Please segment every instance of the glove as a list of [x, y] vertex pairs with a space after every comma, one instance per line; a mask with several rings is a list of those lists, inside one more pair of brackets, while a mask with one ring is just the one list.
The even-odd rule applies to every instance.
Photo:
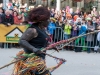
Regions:
[[34, 53], [37, 55], [39, 55], [43, 53], [39, 50]]
[[33, 51], [36, 55], [40, 55], [42, 52], [42, 51], [38, 49], [34, 49]]

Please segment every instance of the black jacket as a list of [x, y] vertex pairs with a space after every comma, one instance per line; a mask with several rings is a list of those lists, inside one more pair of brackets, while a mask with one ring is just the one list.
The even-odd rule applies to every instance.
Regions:
[[4, 18], [2, 19], [2, 23], [6, 25], [8, 25], [8, 23], [13, 24], [14, 24], [14, 19], [12, 15], [9, 15], [7, 18], [7, 15], [4, 15]]
[[1, 15], [0, 13], [0, 19], [1, 19], [0, 23], [3, 23], [4, 16], [3, 12]]

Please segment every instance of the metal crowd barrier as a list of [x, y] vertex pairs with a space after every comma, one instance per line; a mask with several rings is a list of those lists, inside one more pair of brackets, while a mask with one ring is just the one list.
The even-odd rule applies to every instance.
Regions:
[[[81, 38], [75, 40], [75, 42], [73, 44], [70, 44], [70, 47], [72, 45], [76, 47], [84, 47], [84, 48], [94, 48], [95, 46], [99, 46], [100, 47], [100, 42], [97, 40], [97, 33], [94, 34], [92, 34], [92, 37], [88, 38], [88, 36], [82, 37]], [[79, 40], [78, 43], [77, 40]], [[90, 35], [89, 35], [90, 36]], [[88, 39], [87, 39], [88, 38]], [[92, 39], [91, 38], [92, 38]], [[77, 43], [76, 42], [77, 42]]]
[[[92, 37], [88, 38], [88, 36], [82, 37], [75, 40], [74, 42], [70, 43], [68, 46], [73, 46], [73, 47], [82, 47], [84, 50], [87, 50], [87, 48], [91, 48], [91, 49], [94, 49], [95, 46], [99, 46], [100, 47], [100, 42], [97, 40], [97, 35], [98, 33], [92, 34]], [[53, 42], [57, 42], [61, 40], [64, 40], [64, 32], [63, 29], [61, 27], [56, 27], [56, 29], [54, 30], [54, 34], [53, 34]], [[63, 44], [60, 45], [61, 48], [63, 46]], [[90, 36], [90, 35], [89, 35]], [[87, 38], [88, 38], [88, 39]], [[92, 38], [92, 39], [91, 38]]]
[[[77, 47], [81, 47], [86, 49], [87, 48], [94, 48], [95, 46], [99, 46], [100, 48], [100, 43], [97, 39], [97, 34], [99, 33], [94, 33], [96, 34], [91, 34], [93, 35], [93, 39], [90, 41], [87, 40], [87, 36], [79, 38], [80, 39], [77, 39], [68, 45], [69, 46]], [[62, 28], [60, 27], [56, 27], [56, 28], [53, 33], [52, 41], [54, 41], [51, 43], [59, 42], [57, 41], [64, 40], [64, 32]], [[4, 48], [8, 48], [8, 43], [4, 43]], [[63, 47], [63, 44], [62, 44], [58, 47]], [[11, 45], [12, 47], [12, 44]]]

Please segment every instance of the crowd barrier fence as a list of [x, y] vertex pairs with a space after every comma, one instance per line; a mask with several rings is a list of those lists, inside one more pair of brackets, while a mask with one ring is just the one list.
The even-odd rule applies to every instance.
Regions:
[[[22, 26], [18, 25], [13, 25], [9, 27], [7, 27], [4, 25], [0, 24], [0, 33], [1, 31], [0, 36], [0, 43], [4, 43], [4, 48], [8, 48], [8, 44], [11, 43], [11, 45], [14, 43], [18, 43], [18, 41], [22, 34], [27, 28], [29, 26], [25, 25], [20, 25]], [[97, 39], [97, 34], [99, 33], [94, 33], [96, 34], [93, 34], [89, 37], [91, 38], [88, 38], [89, 36], [82, 37], [77, 39], [68, 45], [68, 46], [81, 47], [84, 49], [82, 50], [87, 50], [87, 48], [94, 48], [95, 46], [99, 46], [100, 48], [100, 43]], [[62, 28], [60, 27], [56, 27], [56, 30], [55, 28], [54, 33], [52, 38], [52, 42], [50, 43], [54, 43], [57, 42], [61, 40], [65, 40], [64, 36], [64, 32]], [[58, 47], [62, 47], [64, 45], [62, 44]]]
[[[94, 33], [96, 34], [90, 34], [90, 35], [79, 38], [69, 44], [68, 45], [68, 46], [77, 47], [82, 47], [82, 50], [85, 51], [89, 48], [94, 49], [95, 45], [96, 46], [100, 47], [100, 41], [97, 40], [97, 37], [98, 33]], [[53, 38], [53, 42], [57, 42], [61, 40], [65, 40], [64, 36], [64, 32], [62, 28], [58, 27], [56, 27], [56, 29], [54, 31]], [[59, 46], [61, 47], [64, 45], [62, 44]], [[87, 33], [88, 33], [88, 32], [87, 31]], [[70, 38], [71, 38], [71, 37], [70, 36]], [[67, 40], [67, 39], [66, 38], [66, 40]]]

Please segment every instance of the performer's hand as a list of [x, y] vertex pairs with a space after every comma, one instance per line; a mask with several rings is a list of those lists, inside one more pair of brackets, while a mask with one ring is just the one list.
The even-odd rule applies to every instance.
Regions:
[[42, 53], [39, 49], [38, 51], [35, 52], [36, 55], [38, 55]]

